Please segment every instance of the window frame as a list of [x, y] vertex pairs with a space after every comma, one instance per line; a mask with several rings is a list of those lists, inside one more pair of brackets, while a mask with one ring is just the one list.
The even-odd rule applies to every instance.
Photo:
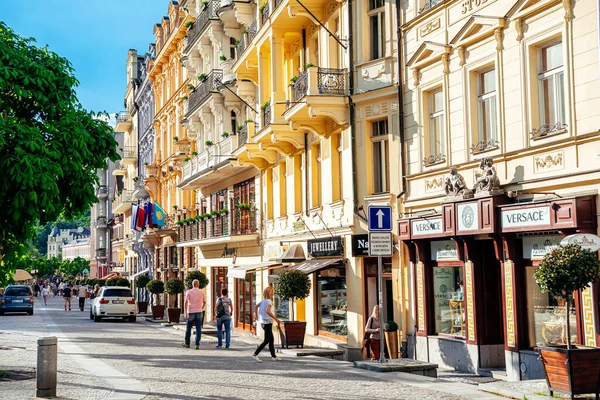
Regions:
[[[447, 147], [445, 135], [446, 125], [445, 120], [445, 111], [444, 90], [442, 86], [428, 91], [427, 94], [427, 102], [428, 108], [427, 112], [428, 118], [428, 123], [429, 149], [430, 156], [437, 157], [438, 155], [442, 155], [446, 156]], [[439, 118], [441, 122], [439, 136], [440, 148], [437, 150], [435, 149], [437, 140], [438, 138], [433, 129], [433, 122]], [[441, 111], [434, 111], [435, 99], [435, 95], [441, 92], [442, 103], [442, 107]]]
[[[377, 60], [386, 57], [386, 43], [387, 39], [386, 34], [386, 19], [385, 0], [369, 0], [367, 11], [367, 15], [369, 31], [369, 60]], [[373, 28], [372, 22], [374, 17], [376, 17], [377, 29], [377, 43], [374, 42], [375, 39], [372, 34]], [[381, 2], [380, 6], [372, 9], [372, 6], [378, 6], [377, 2]]]
[[[499, 134], [498, 124], [499, 120], [498, 115], [498, 98], [497, 71], [494, 65], [490, 68], [487, 68], [476, 72], [477, 114], [477, 123], [478, 129], [477, 136], [478, 142], [483, 142], [490, 143], [493, 141], [498, 142], [498, 132]], [[485, 102], [490, 99], [494, 99], [494, 114], [488, 117], [490, 120], [493, 116], [494, 123], [488, 125], [493, 126], [494, 130], [493, 132], [486, 132], [481, 128], [486, 126], [483, 120], [483, 111]], [[493, 73], [494, 77], [494, 90], [483, 94], [483, 76], [488, 73]]]
[[[537, 51], [537, 67], [536, 76], [537, 80], [538, 100], [539, 125], [543, 126], [547, 125], [551, 126], [559, 124], [565, 124], [567, 117], [565, 95], [565, 69], [564, 42], [561, 37], [560, 40], [555, 40], [538, 46]], [[544, 51], [560, 44], [561, 50], [560, 54], [562, 64], [558, 67], [545, 71], [543, 65]], [[552, 86], [554, 103], [552, 106], [554, 121], [546, 121], [546, 110], [550, 108], [545, 99], [543, 81], [553, 80]], [[558, 86], [558, 76], [562, 75], [562, 91]], [[565, 121], [557, 120], [560, 115]], [[552, 112], [548, 111], [549, 115]]]
[[[373, 168], [372, 194], [390, 193], [390, 183], [389, 142], [389, 118], [387, 118], [377, 120], [369, 121], [370, 125], [371, 155], [371, 159], [373, 164], [375, 163], [375, 152], [378, 151], [380, 160], [383, 160], [384, 168]], [[384, 127], [384, 133], [380, 133], [382, 127]], [[376, 134], [375, 131], [374, 126], [378, 126]], [[375, 186], [382, 185], [379, 187]]]

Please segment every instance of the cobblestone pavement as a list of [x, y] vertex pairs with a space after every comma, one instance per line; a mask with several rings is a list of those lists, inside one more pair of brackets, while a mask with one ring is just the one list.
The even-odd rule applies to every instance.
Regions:
[[[199, 351], [181, 348], [182, 333], [140, 321], [133, 323], [117, 320], [107, 320], [96, 324], [89, 319], [89, 310], [65, 312], [61, 309], [60, 298], [53, 298], [45, 309], [38, 306], [35, 316], [0, 316], [0, 349], [0, 370], [35, 367], [37, 338], [59, 331], [69, 339], [67, 341], [89, 358], [84, 362], [105, 365], [142, 383], [150, 392], [132, 388], [129, 394], [134, 397], [149, 399], [247, 399], [251, 398], [306, 399], [446, 399], [451, 400], [464, 398], [447, 393], [407, 384], [387, 376], [383, 379], [364, 374], [335, 361], [315, 358], [303, 359], [284, 357], [282, 361], [275, 362], [263, 351], [263, 363], [258, 363], [249, 357], [257, 344], [252, 338], [234, 338], [231, 350], [217, 350], [214, 341], [203, 337]], [[61, 352], [59, 339], [59, 396], [66, 398], [96, 399], [116, 398], [109, 382], [88, 373], [72, 358], [81, 356], [70, 352], [71, 356]], [[36, 380], [31, 380], [0, 382], [0, 399], [32, 398]]]

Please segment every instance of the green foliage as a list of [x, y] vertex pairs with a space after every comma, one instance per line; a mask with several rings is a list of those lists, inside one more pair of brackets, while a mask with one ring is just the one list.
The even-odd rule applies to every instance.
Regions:
[[102, 279], [99, 279], [94, 283], [99, 285], [99, 287], [104, 287], [106, 284], [106, 280]]
[[171, 279], [166, 282], [165, 290], [168, 294], [172, 295], [176, 295], [181, 293], [185, 290], [183, 281], [179, 279]]
[[187, 27], [185, 28], [189, 28], [188, 29], [192, 27], [194, 23], [192, 21], [188, 21], [190, 22], [187, 22], [185, 26]]
[[546, 255], [535, 272], [534, 277], [541, 291], [550, 295], [568, 300], [573, 299], [573, 293], [586, 287], [591, 283], [596, 282], [600, 277], [600, 262], [597, 258], [596, 254], [588, 250], [582, 249], [580, 245], [570, 245], [556, 247], [551, 253]]
[[308, 276], [302, 272], [297, 270], [292, 270], [288, 271], [284, 271], [278, 274], [278, 279], [274, 287], [274, 293], [281, 298], [296, 299], [305, 299], [310, 294], [311, 284]]
[[314, 67], [314, 64], [310, 63], [308, 63], [304, 65], [304, 70], [308, 69], [309, 68]]
[[96, 284], [97, 283], [97, 279], [89, 279], [87, 283], [87, 284], [93, 288]]
[[212, 141], [208, 140], [205, 142], [205, 145], [208, 147], [215, 145], [214, 144]]
[[106, 282], [106, 286], [110, 287], [114, 287], [118, 285], [117, 284], [118, 278], [112, 278], [107, 281]]
[[65, 260], [61, 262], [58, 268], [59, 273], [70, 275], [81, 275], [86, 268], [89, 272], [90, 266], [90, 261], [85, 259], [78, 257], [73, 260]]
[[270, 106], [270, 101], [265, 102], [261, 107], [261, 110], [264, 111]]
[[117, 278], [116, 281], [116, 285], [114, 286], [123, 287], [130, 287], [130, 282], [128, 279], [124, 278]]
[[149, 292], [156, 295], [164, 293], [165, 289], [165, 286], [163, 282], [159, 280], [152, 280], [147, 284], [146, 288]]
[[198, 76], [198, 80], [200, 81], [204, 80], [207, 76], [207, 74], [203, 73], [202, 73]]
[[293, 76], [290, 80], [290, 81], [292, 84], [296, 82], [299, 78], [298, 76]]
[[67, 220], [71, 220], [89, 208], [96, 200], [93, 184], [97, 182], [96, 170], [103, 167], [107, 158], [114, 161], [119, 159], [113, 129], [95, 114], [83, 109], [76, 96], [75, 88], [78, 84], [70, 62], [48, 49], [35, 46], [34, 40], [21, 38], [4, 23], [0, 23], [0, 169], [4, 173], [0, 183], [0, 250], [0, 280], [14, 270], [14, 261], [24, 254], [24, 244], [34, 237], [38, 223], [44, 226], [49, 222], [57, 220], [61, 215]]
[[148, 275], [142, 275], [138, 276], [135, 282], [136, 283], [136, 287], [141, 288], [145, 288], [150, 281], [151, 280]]
[[191, 271], [186, 275], [185, 280], [185, 286], [187, 289], [191, 289], [193, 280], [197, 279], [199, 282], [199, 288], [202, 289], [206, 287], [209, 283], [209, 281], [207, 277], [203, 272], [199, 271]]
[[385, 331], [390, 332], [394, 332], [398, 331], [398, 325], [393, 321], [387, 321], [384, 325], [384, 327]]

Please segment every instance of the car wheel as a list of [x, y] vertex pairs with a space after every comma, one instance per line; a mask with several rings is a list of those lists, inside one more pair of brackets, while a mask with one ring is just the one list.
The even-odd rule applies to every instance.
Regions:
[[96, 315], [94, 315], [93, 318], [94, 322], [99, 322], [101, 321], [101, 317]]
[[129, 322], [135, 323], [136, 321], [136, 316], [130, 316], [129, 318]]
[[2, 310], [0, 310], [0, 315], [4, 315], [6, 313]]

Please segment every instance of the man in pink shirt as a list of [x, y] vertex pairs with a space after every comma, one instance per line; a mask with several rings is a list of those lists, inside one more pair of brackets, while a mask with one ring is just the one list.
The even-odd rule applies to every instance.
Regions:
[[203, 291], [199, 289], [199, 281], [197, 280], [192, 281], [193, 288], [187, 291], [184, 304], [184, 309], [186, 324], [185, 343], [181, 345], [186, 348], [190, 348], [190, 341], [192, 325], [196, 325], [195, 349], [198, 350], [200, 342], [203, 311], [206, 304], [205, 296]]

